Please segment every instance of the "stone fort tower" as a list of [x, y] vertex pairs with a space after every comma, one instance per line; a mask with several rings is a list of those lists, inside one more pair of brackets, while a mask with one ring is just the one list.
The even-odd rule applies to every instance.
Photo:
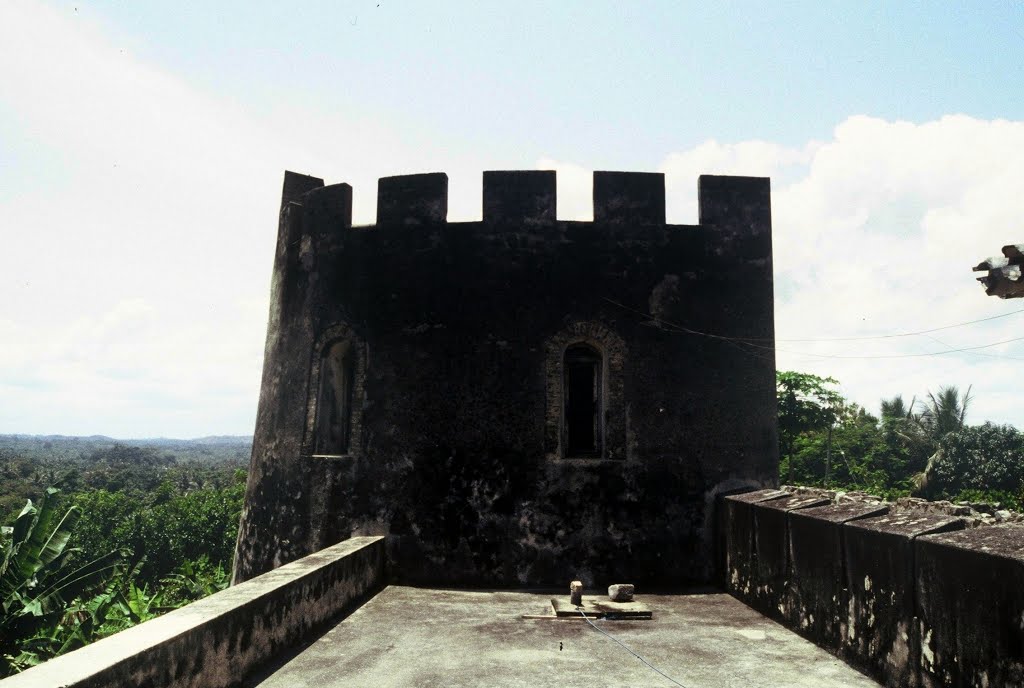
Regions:
[[392, 177], [379, 180], [376, 226], [351, 227], [351, 186], [285, 173], [262, 385], [246, 499], [235, 562], [235, 581], [247, 579], [354, 534], [387, 534], [392, 576], [402, 582], [502, 586], [629, 581], [651, 586], [709, 581], [716, 565], [712, 512], [717, 493], [777, 483], [777, 460], [770, 193], [765, 178], [701, 176], [698, 226], [666, 225], [663, 174], [594, 172], [593, 223], [557, 220], [555, 172], [484, 172], [482, 222], [447, 223], [447, 176], [441, 173]]

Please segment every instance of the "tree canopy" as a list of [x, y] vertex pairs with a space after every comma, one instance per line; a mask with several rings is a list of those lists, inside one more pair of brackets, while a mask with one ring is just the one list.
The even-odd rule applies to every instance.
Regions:
[[1018, 509], [1024, 500], [1024, 435], [1012, 427], [989, 424], [974, 426], [967, 424], [972, 387], [963, 392], [955, 385], [940, 386], [937, 392], [928, 392], [922, 400], [912, 397], [908, 403], [902, 395], [880, 400], [878, 417], [841, 396], [834, 388], [836, 380], [787, 370], [778, 373], [777, 388], [779, 416], [780, 475], [789, 483], [863, 490], [890, 497], [913, 494], [936, 499], [985, 499]]
[[777, 389], [778, 423], [781, 454], [784, 458], [788, 476], [791, 480], [793, 473], [791, 460], [795, 439], [803, 433], [829, 427], [835, 421], [843, 405], [843, 399], [839, 393], [830, 387], [838, 382], [830, 377], [820, 377], [815, 375], [793, 371], [782, 371], [777, 373]]

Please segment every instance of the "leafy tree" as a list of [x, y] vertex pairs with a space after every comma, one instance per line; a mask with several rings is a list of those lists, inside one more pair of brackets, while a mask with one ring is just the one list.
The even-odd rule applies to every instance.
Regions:
[[166, 603], [177, 606], [205, 597], [227, 588], [230, 583], [230, 567], [225, 567], [224, 563], [212, 564], [205, 554], [196, 559], [184, 561], [175, 572], [162, 580], [162, 591]]
[[165, 473], [177, 461], [173, 456], [161, 455], [154, 447], [141, 447], [116, 443], [112, 447], [94, 451], [83, 459], [86, 469], [84, 480], [90, 488], [112, 491], [125, 491], [144, 494], [156, 488], [162, 480]]
[[969, 426], [965, 423], [972, 398], [970, 386], [963, 394], [956, 386], [944, 386], [921, 401], [897, 396], [881, 400], [879, 419], [839, 396], [829, 386], [834, 380], [798, 373], [779, 373], [778, 387], [780, 442], [785, 470], [791, 483], [863, 490], [890, 498], [916, 493], [929, 497], [976, 501], [998, 501], [1012, 508], [1024, 507], [1024, 435], [1011, 426], [992, 425]]
[[859, 406], [845, 401], [837, 407], [835, 428], [822, 428], [806, 431], [796, 438], [790, 462], [793, 473], [793, 483], [865, 490], [877, 493], [885, 491], [890, 487], [888, 469], [891, 459], [891, 452], [877, 418]]
[[777, 397], [779, 420], [780, 453], [784, 458], [787, 470], [787, 480], [792, 481], [794, 473], [792, 459], [796, 441], [801, 433], [831, 427], [835, 421], [843, 401], [842, 396], [828, 385], [838, 384], [836, 379], [791, 371], [779, 371], [777, 375]]
[[198, 560], [205, 556], [213, 566], [220, 565], [230, 569], [244, 495], [244, 472], [235, 471], [229, 484], [219, 489], [206, 488], [184, 493], [178, 492], [176, 479], [169, 478], [158, 485], [157, 489], [141, 498], [126, 492], [99, 490], [74, 496], [76, 502], [82, 506], [85, 514], [80, 525], [80, 547], [90, 554], [116, 549], [125, 549], [131, 562], [143, 562], [138, 575], [138, 585], [156, 586], [185, 562]]
[[984, 493], [998, 493], [1015, 506], [1019, 506], [1024, 484], [1024, 434], [1010, 425], [998, 425], [987, 422], [980, 426], [966, 426], [946, 434], [940, 442], [939, 448], [928, 467], [926, 488], [928, 496], [960, 499], [967, 492], [975, 496]]
[[154, 582], [171, 573], [183, 562], [197, 560], [205, 555], [211, 563], [229, 566], [232, 559], [244, 495], [244, 484], [237, 484], [221, 490], [198, 490], [185, 495], [179, 495], [162, 504], [152, 506], [139, 515], [139, 526], [132, 543], [133, 551], [139, 556], [145, 555], [148, 559], [141, 572], [143, 581]]
[[[243, 450], [233, 442], [222, 446], [216, 437], [207, 442], [154, 441], [135, 447], [106, 440], [54, 438], [53, 440], [0, 436], [0, 510], [8, 526], [0, 528], [0, 581], [22, 567], [9, 565], [29, 551], [21, 546], [27, 523], [36, 522], [34, 533], [47, 532], [47, 522], [53, 528], [74, 529], [74, 547], [65, 546], [60, 557], [42, 567], [15, 595], [0, 596], [0, 676], [78, 647], [226, 587], [244, 492]], [[65, 604], [55, 605], [58, 596], [42, 594], [61, 576], [81, 569], [81, 562], [118, 557], [121, 564], [104, 585], [100, 580], [75, 597], [71, 587], [62, 587], [59, 597]], [[43, 491], [43, 482], [53, 480], [66, 489]], [[17, 512], [27, 501], [36, 504], [26, 513]], [[48, 572], [55, 570], [60, 574], [56, 580]]]

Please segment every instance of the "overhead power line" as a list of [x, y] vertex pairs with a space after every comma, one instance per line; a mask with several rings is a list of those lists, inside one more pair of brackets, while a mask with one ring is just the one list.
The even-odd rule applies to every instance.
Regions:
[[[936, 356], [962, 352], [970, 352], [993, 347], [1003, 344], [1024, 340], [1024, 336], [977, 346], [948, 349], [944, 351], [905, 354], [859, 355], [840, 355], [793, 351], [782, 349], [776, 349], [787, 353], [830, 359], [884, 359], [907, 358]], [[744, 344], [751, 346], [748, 342]]]
[[844, 341], [865, 341], [916, 336], [979, 323], [1002, 318], [1017, 314], [1024, 313], [1023, 309], [984, 318], [916, 331], [868, 336], [812, 338], [768, 338], [738, 337], [723, 335], [695, 330], [673, 322], [658, 318], [650, 314], [630, 307], [607, 297], [601, 297], [606, 301], [625, 310], [653, 319], [660, 324], [682, 332], [717, 339], [741, 342], [763, 342], [767, 341], [808, 343], [815, 342]]
[[[1024, 358], [999, 354], [977, 351], [968, 351], [972, 355], [982, 357], [1002, 359], [1021, 361], [1024, 361]], [[945, 342], [929, 335], [923, 335], [927, 338], [948, 349], [952, 349], [955, 347]]]
[[931, 337], [927, 337], [930, 333], [997, 319], [1024, 312], [1024, 309], [989, 317], [912, 332], [862, 337], [807, 338], [795, 339], [780, 339], [733, 337], [695, 330], [651, 315], [603, 296], [602, 299], [620, 308], [654, 320], [658, 324], [668, 330], [719, 340], [730, 344], [751, 355], [759, 355], [744, 347], [813, 357], [835, 359], [890, 359], [938, 356], [962, 352], [973, 352], [1013, 342], [1024, 340], [1024, 336], [976, 346], [952, 348], [942, 351], [905, 354], [855, 355], [827, 354], [789, 350], [754, 342], [801, 342], [864, 341], [916, 336], [925, 336], [944, 346], [949, 346]]
[[1006, 317], [1024, 312], [1024, 308], [1016, 311], [974, 320], [912, 332], [899, 333], [883, 335], [850, 337], [812, 338], [788, 339], [777, 339], [777, 341], [796, 342], [816, 342], [839, 341], [862, 341], [917, 336], [992, 320]]

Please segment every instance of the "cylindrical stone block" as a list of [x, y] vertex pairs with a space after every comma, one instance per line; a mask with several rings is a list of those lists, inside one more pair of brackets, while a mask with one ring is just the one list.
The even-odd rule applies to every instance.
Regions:
[[570, 585], [570, 603], [576, 606], [582, 606], [582, 601], [583, 585], [581, 581], [572, 581]]

